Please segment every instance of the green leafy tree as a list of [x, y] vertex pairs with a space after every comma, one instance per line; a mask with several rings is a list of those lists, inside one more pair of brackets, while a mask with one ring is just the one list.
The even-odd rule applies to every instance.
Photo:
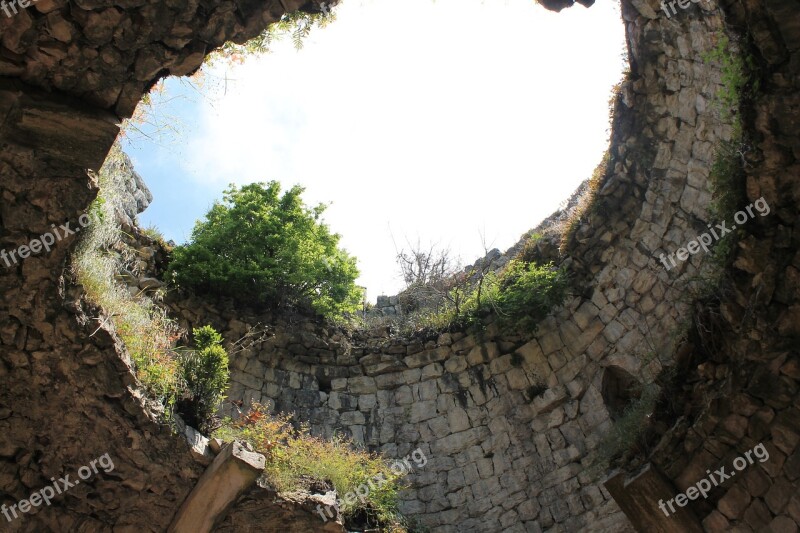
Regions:
[[224, 398], [224, 394], [229, 378], [228, 355], [222, 344], [222, 337], [213, 327], [208, 326], [193, 329], [195, 344], [195, 350], [185, 352], [180, 359], [180, 371], [185, 387], [185, 395], [179, 402], [179, 411], [189, 424], [203, 431], [211, 430], [211, 421], [218, 405]]
[[192, 288], [197, 292], [230, 297], [240, 303], [262, 307], [309, 307], [326, 317], [357, 310], [361, 301], [361, 292], [355, 284], [358, 273], [355, 259], [338, 247], [340, 235], [331, 233], [327, 225], [320, 220], [326, 206], [307, 207], [302, 200], [303, 187], [295, 186], [281, 194], [280, 183], [272, 181], [268, 183], [255, 183], [238, 188], [232, 184], [224, 193], [224, 202], [216, 202], [203, 220], [196, 222], [190, 243], [176, 248], [169, 268], [178, 284]]

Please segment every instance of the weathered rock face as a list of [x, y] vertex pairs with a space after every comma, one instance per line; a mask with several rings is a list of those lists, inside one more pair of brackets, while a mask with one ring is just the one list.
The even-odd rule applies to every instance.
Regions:
[[[171, 68], [190, 69], [199, 64], [203, 52], [229, 38], [241, 39], [254, 34], [283, 13], [280, 2], [191, 4], [124, 2], [120, 4], [40, 1], [11, 18], [0, 14], [0, 85], [0, 250], [7, 255], [0, 262], [0, 491], [4, 531], [164, 531], [206, 467], [193, 459], [186, 441], [156, 421], [156, 409], [141, 397], [127, 359], [117, 340], [101, 326], [97, 310], [82, 308], [64, 270], [67, 255], [77, 236], [61, 234], [49, 251], [29, 252], [19, 247], [65, 223], [74, 231], [97, 190], [85, 170], [99, 168], [118, 131], [119, 117], [129, 115], [147, 85]], [[108, 453], [112, 469], [100, 470], [51, 500], [21, 512], [18, 502], [67, 475], [73, 484], [82, 468]], [[287, 7], [294, 10], [301, 2], [287, 1]], [[174, 51], [158, 53], [166, 46]], [[174, 42], [179, 34], [185, 43]]]
[[0, 75], [17, 78], [31, 85], [79, 97], [82, 101], [125, 117], [129, 116], [145, 91], [161, 76], [190, 74], [200, 66], [207, 53], [229, 40], [241, 42], [253, 37], [287, 11], [294, 11], [307, 2], [303, 0], [253, 2], [218, 2], [191, 0], [171, 0], [167, 2], [140, 0], [111, 1], [87, 0], [69, 3], [64, 0], [34, 0], [30, 7], [10, 16], [0, 16]]
[[[583, 222], [567, 249], [570, 266], [587, 289], [542, 323], [536, 338], [449, 336], [416, 343], [378, 337], [347, 339], [305, 324], [301, 330], [275, 325], [275, 337], [235, 357], [232, 399], [259, 400], [307, 417], [322, 434], [339, 428], [399, 459], [420, 446], [429, 460], [413, 476], [415, 486], [403, 499], [404, 510], [440, 531], [626, 530], [632, 525], [586, 466], [611, 421], [603, 383], [610, 366], [646, 382], [673, 360], [669, 334], [691, 310], [684, 297], [691, 278], [702, 271], [707, 256], [701, 253], [667, 272], [656, 257], [684, 246], [710, 224], [708, 176], [715, 144], [732, 134], [712, 107], [721, 79], [718, 66], [700, 59], [723, 31], [744, 33], [763, 72], [758, 98], [743, 120], [752, 148], [746, 159], [748, 202], [765, 197], [771, 215], [749, 219], [734, 265], [734, 291], [723, 296], [712, 335], [723, 349], [687, 358], [681, 401], [649, 462], [679, 491], [762, 442], [770, 456], [690, 506], [705, 529], [794, 531], [798, 522], [798, 339], [800, 335], [800, 190], [798, 178], [800, 147], [800, 31], [794, 0], [693, 3], [668, 19], [655, 0], [623, 0], [622, 7], [631, 61], [631, 75], [622, 85], [612, 135], [611, 158], [598, 196], [602, 206]], [[12, 530], [165, 531], [206, 467], [194, 461], [186, 443], [153, 421], [113, 336], [99, 328], [96, 311], [78, 309], [75, 291], [61, 275], [75, 235], [60, 239], [51, 251], [0, 266], [0, 489], [7, 507], [107, 452], [116, 465], [7, 524]], [[13, 17], [0, 16], [0, 172], [0, 249], [16, 251], [57, 224], [77, 221], [95, 194], [85, 169], [99, 167], [116, 134], [118, 118], [129, 115], [141, 95], [161, 74], [191, 72], [206, 51], [228, 39], [243, 40], [303, 2], [230, 3], [63, 3], [43, 0]], [[221, 527], [233, 530], [269, 514], [287, 519], [252, 490]], [[230, 337], [260, 319], [177, 305], [188, 322], [220, 321]], [[658, 516], [657, 504], [630, 491], [621, 495]], [[668, 531], [678, 527], [667, 518], [659, 525]], [[551, 8], [567, 7], [570, 2], [549, 2]]]

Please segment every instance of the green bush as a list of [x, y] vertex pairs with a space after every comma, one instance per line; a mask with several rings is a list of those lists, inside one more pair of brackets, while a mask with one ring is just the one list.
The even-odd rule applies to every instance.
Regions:
[[232, 184], [225, 192], [224, 202], [216, 202], [203, 220], [196, 222], [190, 243], [175, 248], [169, 270], [177, 283], [201, 293], [231, 297], [239, 303], [261, 307], [309, 307], [325, 317], [358, 310], [361, 302], [361, 292], [355, 284], [358, 273], [355, 259], [338, 247], [340, 235], [331, 233], [327, 225], [320, 221], [325, 205], [309, 208], [301, 200], [303, 188], [296, 186], [281, 194], [280, 184], [274, 181], [267, 183], [255, 183], [238, 188]]
[[754, 56], [744, 51], [745, 43], [739, 42], [732, 43], [728, 37], [723, 34], [718, 39], [714, 49], [701, 55], [705, 63], [715, 63], [719, 65], [721, 78], [721, 87], [716, 95], [716, 102], [723, 120], [732, 120], [734, 127], [734, 135], [741, 133], [741, 106], [744, 100], [751, 99], [760, 90], [760, 83], [758, 75], [758, 65]]
[[210, 326], [193, 329], [195, 349], [182, 353], [179, 364], [180, 372], [185, 388], [184, 396], [179, 403], [178, 411], [185, 418], [187, 423], [203, 431], [209, 431], [215, 410], [224, 397], [224, 393], [229, 379], [228, 361], [228, 354], [222, 346], [222, 336]]
[[534, 263], [527, 263], [517, 260], [512, 260], [501, 277], [499, 289], [495, 297], [494, 305], [500, 318], [500, 324], [508, 329], [512, 329], [522, 332], [531, 332], [536, 330], [538, 322], [545, 318], [552, 309], [562, 303], [566, 297], [568, 288], [568, 278], [564, 271], [556, 268], [550, 263], [540, 266]]

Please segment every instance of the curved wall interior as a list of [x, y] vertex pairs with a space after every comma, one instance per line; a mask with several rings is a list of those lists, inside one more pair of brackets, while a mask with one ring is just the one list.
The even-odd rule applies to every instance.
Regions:
[[[655, 0], [622, 0], [631, 66], [616, 101], [609, 163], [597, 195], [602, 207], [583, 221], [567, 251], [570, 265], [586, 289], [541, 324], [535, 339], [506, 338], [490, 329], [482, 339], [457, 333], [417, 342], [379, 337], [347, 339], [309, 325], [300, 331], [277, 324], [274, 337], [235, 358], [230, 398], [269, 403], [307, 418], [321, 434], [340, 429], [398, 459], [421, 447], [429, 461], [413, 474], [414, 488], [404, 495], [403, 510], [439, 531], [630, 530], [634, 527], [681, 531], [690, 526], [715, 531], [739, 525], [787, 532], [800, 521], [800, 499], [795, 494], [800, 473], [797, 340], [800, 336], [800, 233], [798, 172], [800, 107], [800, 20], [792, 0], [702, 2], [667, 17]], [[203, 470], [183, 449], [184, 443], [154, 422], [115, 339], [77, 309], [78, 292], [62, 276], [74, 235], [51, 250], [0, 270], [0, 487], [7, 505], [108, 452], [116, 468], [12, 523], [15, 528], [99, 531], [164, 531]], [[41, 0], [13, 18], [0, 17], [0, 248], [10, 250], [82, 214], [97, 191], [86, 169], [98, 169], [114, 139], [120, 117], [129, 116], [144, 91], [162, 75], [191, 73], [211, 49], [229, 39], [243, 41], [304, 2], [86, 1]], [[709, 173], [717, 144], [733, 135], [713, 105], [724, 76], [717, 64], [703, 60], [723, 33], [741, 37], [761, 69], [761, 85], [743, 120], [751, 148], [745, 159], [748, 203], [764, 197], [772, 213], [748, 221], [732, 271], [733, 286], [718, 309], [725, 353], [697, 367], [688, 366], [686, 407], [650, 456], [651, 474], [631, 478], [627, 489], [612, 479], [607, 488], [589, 466], [618, 402], [613, 386], [631, 377], [646, 384], [677, 359], [671, 341], [676, 327], [694, 311], [686, 295], [692, 280], [706, 269], [708, 255], [700, 253], [668, 271], [657, 258], [689, 243], [711, 223]], [[673, 518], [661, 519], [650, 495], [681, 491], [760, 442], [771, 456]], [[213, 320], [232, 336], [258, 317], [235, 317], [185, 302], [176, 306], [186, 321]]]

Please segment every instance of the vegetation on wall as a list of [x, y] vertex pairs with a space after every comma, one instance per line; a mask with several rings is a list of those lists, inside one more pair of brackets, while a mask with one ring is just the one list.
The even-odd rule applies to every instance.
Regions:
[[535, 332], [538, 323], [548, 315], [554, 308], [562, 303], [566, 297], [569, 285], [566, 273], [563, 269], [556, 268], [552, 263], [541, 265], [516, 260], [512, 260], [499, 278], [499, 284], [494, 301], [489, 302], [500, 318], [500, 324], [507, 329], [519, 332]]
[[596, 468], [607, 468], [611, 461], [630, 451], [641, 451], [636, 449], [639, 445], [643, 445], [643, 441], [650, 422], [650, 418], [656, 406], [661, 390], [655, 383], [642, 385], [640, 394], [627, 405], [619, 418], [613, 422], [610, 430], [598, 445], [594, 464]]
[[602, 206], [597, 203], [597, 194], [604, 179], [610, 172], [612, 162], [610, 148], [604, 154], [600, 162], [596, 167], [588, 181], [586, 192], [581, 195], [577, 205], [573, 210], [565, 224], [561, 240], [561, 252], [565, 251], [567, 246], [575, 237], [577, 231], [581, 224], [587, 220], [590, 216], [599, 212], [602, 210]]
[[374, 527], [380, 524], [392, 531], [405, 531], [401, 526], [404, 520], [397, 510], [397, 494], [402, 487], [401, 476], [393, 471], [382, 457], [354, 448], [351, 443], [340, 437], [327, 440], [312, 436], [307, 425], [294, 426], [290, 415], [270, 415], [267, 409], [256, 403], [248, 413], [236, 420], [225, 419], [221, 428], [213, 435], [227, 442], [237, 439], [249, 442], [267, 458], [264, 474], [271, 485], [279, 492], [288, 492], [308, 489], [313, 485], [330, 482], [340, 498], [362, 486], [369, 486], [369, 492], [362, 501], [358, 499], [351, 503], [343, 499], [340, 509], [346, 520], [359, 516]]
[[[486, 319], [493, 316], [504, 331], [527, 334], [535, 332], [538, 323], [566, 299], [569, 288], [569, 280], [565, 270], [557, 267], [551, 262], [543, 264], [536, 263], [531, 254], [520, 254], [498, 270], [494, 270], [491, 261], [484, 259], [463, 271], [451, 267], [453, 263], [445, 253], [432, 249], [399, 254], [398, 261], [408, 286], [398, 297], [404, 313], [381, 321], [388, 321], [406, 335], [421, 330], [441, 331], [459, 329], [478, 331], [484, 328]], [[415, 273], [408, 275], [409, 264], [414, 264]], [[529, 240], [534, 242], [542, 237], [534, 233]], [[367, 326], [374, 326], [374, 321], [367, 320]], [[409, 257], [415, 260], [409, 263]]]
[[142, 294], [132, 295], [125, 284], [118, 281], [118, 275], [123, 269], [132, 268], [137, 260], [137, 251], [123, 240], [123, 233], [116, 217], [117, 210], [122, 210], [125, 196], [125, 174], [119, 171], [123, 163], [123, 155], [118, 145], [114, 145], [97, 177], [100, 191], [90, 208], [93, 223], [86, 229], [73, 257], [72, 266], [76, 281], [83, 286], [88, 301], [102, 308], [105, 318], [98, 317], [98, 326], [102, 323], [112, 327], [124, 343], [131, 357], [137, 376], [150, 393], [166, 406], [173, 404], [179, 385], [178, 364], [172, 346], [180, 336], [178, 327], [154, 301], [161, 296], [159, 292], [153, 297]]
[[224, 398], [229, 379], [228, 355], [222, 344], [222, 336], [210, 326], [193, 329], [195, 350], [183, 350], [179, 357], [180, 375], [182, 382], [182, 394], [177, 404], [177, 410], [188, 424], [205, 432], [211, 430], [214, 413]]
[[105, 326], [115, 331], [124, 344], [131, 358], [136, 376], [149, 393], [165, 407], [165, 414], [170, 415], [178, 400], [180, 413], [195, 427], [206, 429], [228, 383], [228, 355], [221, 346], [221, 337], [210, 327], [195, 329], [196, 350], [182, 350], [174, 348], [182, 334], [175, 321], [168, 317], [165, 308], [158, 305], [164, 291], [157, 291], [153, 296], [143, 293], [131, 294], [128, 287], [121, 279], [124, 272], [137, 272], [138, 252], [123, 232], [116, 213], [123, 211], [127, 196], [126, 184], [127, 174], [121, 170], [125, 164], [122, 150], [115, 143], [97, 177], [100, 190], [89, 211], [92, 222], [82, 234], [82, 238], [72, 258], [72, 270], [76, 280], [84, 289], [86, 299], [101, 309], [102, 313], [96, 319], [100, 327]]
[[298, 51], [304, 47], [304, 41], [314, 27], [322, 28], [336, 19], [329, 3], [321, 2], [319, 11], [312, 12], [299, 10], [291, 13], [284, 14], [279, 21], [272, 24], [258, 36], [240, 45], [229, 41], [207, 57], [206, 61], [211, 63], [221, 60], [227, 60], [235, 62], [241, 62], [250, 55], [268, 53], [272, 43], [290, 36], [294, 46]]
[[704, 62], [719, 65], [721, 86], [716, 95], [716, 104], [722, 119], [733, 122], [738, 134], [741, 134], [741, 107], [742, 103], [752, 98], [759, 92], [760, 82], [757, 76], [758, 67], [754, 56], [743, 51], [744, 43], [731, 41], [727, 35], [723, 34], [718, 37], [715, 49], [701, 55]]
[[[732, 128], [730, 138], [719, 142], [716, 148], [715, 159], [710, 172], [712, 199], [709, 209], [710, 218], [715, 221], [732, 220], [733, 216], [746, 202], [745, 179], [746, 156], [749, 150], [749, 144], [743, 132], [742, 119], [743, 110], [759, 89], [758, 67], [753, 56], [743, 51], [744, 43], [732, 43], [728, 37], [723, 34], [712, 51], [703, 55], [704, 62], [718, 64], [721, 74], [721, 87], [717, 92], [715, 101], [721, 120], [730, 123]], [[717, 267], [721, 270], [729, 266], [742, 230], [738, 229], [722, 237], [714, 247], [713, 260]]]
[[300, 198], [304, 188], [296, 186], [281, 194], [280, 184], [273, 181], [268, 183], [253, 183], [239, 188], [232, 185], [225, 191], [224, 200], [214, 204], [203, 220], [197, 222], [188, 244], [175, 248], [168, 272], [179, 285], [190, 288], [199, 293], [233, 298], [236, 302], [261, 308], [289, 307], [312, 310], [324, 316], [330, 317], [357, 310], [361, 305], [362, 291], [354, 284], [358, 274], [355, 259], [338, 247], [340, 236], [331, 232], [320, 218], [326, 206], [307, 207]]

